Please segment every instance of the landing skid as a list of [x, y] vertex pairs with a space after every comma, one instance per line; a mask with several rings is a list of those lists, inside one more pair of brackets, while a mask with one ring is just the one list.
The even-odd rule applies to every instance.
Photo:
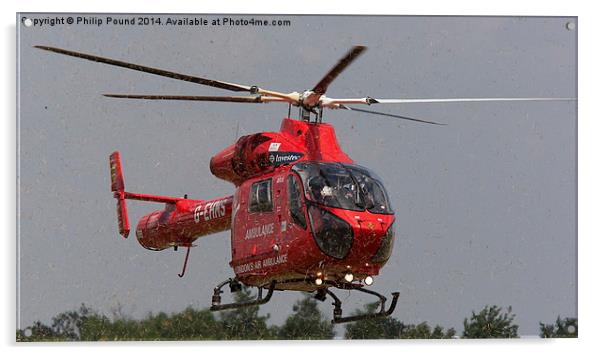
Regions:
[[229, 279], [219, 284], [219, 285], [214, 288], [214, 292], [212, 298], [212, 304], [209, 311], [217, 311], [229, 309], [233, 309], [246, 307], [265, 304], [271, 299], [276, 283], [276, 281], [272, 281], [269, 286], [268, 291], [265, 297], [262, 297], [263, 288], [258, 286], [258, 292], [256, 300], [245, 302], [237, 302], [226, 304], [221, 305], [221, 293], [223, 293], [222, 288], [227, 285], [229, 285], [232, 292], [234, 292], [241, 289], [241, 285], [237, 280], [233, 279]]
[[[395, 309], [400, 293], [398, 292], [393, 292], [391, 302], [388, 309], [386, 309], [386, 297], [374, 291], [365, 289], [360, 286], [356, 285], [349, 287], [341, 287], [341, 284], [334, 287], [350, 290], [355, 290], [378, 297], [380, 305], [380, 310], [375, 313], [369, 313], [343, 317], [342, 314], [342, 301], [327, 287], [316, 290], [315, 298], [321, 301], [325, 300], [327, 295], [334, 299], [332, 305], [334, 306], [332, 323], [336, 324], [369, 319], [383, 318], [391, 315]], [[258, 290], [256, 299], [251, 301], [243, 302], [237, 302], [226, 304], [221, 304], [221, 298], [222, 288], [229, 284], [231, 292], [239, 291], [242, 287], [239, 281], [231, 278], [221, 283], [214, 288], [212, 299], [211, 311], [217, 311], [261, 305], [267, 303], [271, 298], [276, 286], [276, 281], [272, 281], [267, 289], [267, 293], [264, 298], [262, 293], [265, 287], [257, 287]], [[288, 280], [291, 281], [299, 281], [297, 280]]]
[[328, 289], [317, 290], [316, 299], [325, 300], [325, 295], [321, 294], [321, 291], [333, 298], [334, 302], [332, 303], [334, 307], [333, 312], [333, 318], [332, 323], [335, 324], [371, 319], [382, 318], [390, 316], [393, 312], [396, 306], [399, 295], [399, 292], [392, 292], [393, 297], [389, 309], [385, 310], [386, 297], [376, 292], [361, 288], [352, 288], [352, 290], [356, 290], [362, 292], [377, 296], [379, 298], [380, 306], [379, 312], [373, 313], [360, 314], [354, 316], [342, 317], [342, 309], [341, 307], [342, 303], [338, 297], [331, 291]]

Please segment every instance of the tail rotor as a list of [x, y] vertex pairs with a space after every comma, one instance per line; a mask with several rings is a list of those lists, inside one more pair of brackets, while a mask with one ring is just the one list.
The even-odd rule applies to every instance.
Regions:
[[124, 238], [128, 237], [130, 230], [126, 203], [125, 198], [124, 181], [121, 164], [120, 155], [118, 151], [114, 151], [110, 156], [111, 188], [111, 190], [117, 200], [117, 211], [119, 232]]

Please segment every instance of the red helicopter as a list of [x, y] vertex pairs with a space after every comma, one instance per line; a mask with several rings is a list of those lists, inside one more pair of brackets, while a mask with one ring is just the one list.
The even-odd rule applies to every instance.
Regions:
[[[199, 200], [142, 194], [125, 191], [120, 155], [117, 151], [110, 155], [111, 189], [116, 200], [119, 232], [126, 239], [130, 232], [126, 199], [165, 203], [165, 208], [142, 217], [136, 227], [136, 238], [144, 248], [156, 251], [186, 246], [187, 251], [180, 278], [184, 275], [191, 247], [198, 237], [231, 230], [231, 265], [235, 275], [214, 288], [211, 305], [212, 311], [264, 304], [270, 300], [275, 290], [287, 290], [315, 292], [315, 298], [324, 302], [328, 294], [334, 301], [333, 324], [390, 315], [394, 311], [400, 292], [393, 292], [390, 306], [386, 307], [386, 297], [368, 288], [391, 256], [395, 237], [395, 215], [382, 180], [372, 171], [356, 164], [339, 146], [333, 126], [322, 122], [324, 109], [347, 109], [437, 125], [441, 123], [356, 108], [349, 105], [368, 105], [384, 103], [547, 100], [571, 100], [552, 98], [471, 98], [449, 99], [375, 99], [370, 97], [337, 99], [324, 96], [328, 87], [345, 68], [365, 50], [365, 46], [353, 46], [340, 60], [310, 91], [286, 93], [187, 75], [48, 46], [34, 46], [40, 49], [88, 60], [236, 92], [247, 92], [249, 96], [188, 96], [104, 94], [108, 97], [133, 99], [214, 101], [244, 103], [264, 103], [279, 102], [288, 104], [288, 117], [283, 119], [279, 132], [263, 132], [244, 136], [211, 158], [210, 169], [213, 175], [234, 184], [236, 189], [233, 195], [210, 200]], [[376, 313], [342, 317], [342, 303], [330, 288], [359, 291], [376, 296], [381, 304]], [[258, 288], [257, 298], [251, 302], [222, 304], [222, 288], [228, 285], [232, 292], [241, 290], [242, 284]], [[291, 119], [291, 106], [299, 107], [299, 119]]]

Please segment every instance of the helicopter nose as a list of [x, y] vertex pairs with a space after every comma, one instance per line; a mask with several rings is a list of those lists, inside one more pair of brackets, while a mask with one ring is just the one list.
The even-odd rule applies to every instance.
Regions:
[[354, 230], [356, 237], [362, 238], [364, 243], [370, 240], [376, 239], [380, 239], [385, 232], [384, 223], [382, 219], [356, 215], [354, 218], [355, 222], [355, 226]]
[[353, 251], [352, 255], [354, 255], [362, 262], [366, 261], [377, 264], [383, 264], [387, 261], [391, 254], [393, 243], [394, 222], [387, 217], [361, 216], [354, 216], [355, 221]]

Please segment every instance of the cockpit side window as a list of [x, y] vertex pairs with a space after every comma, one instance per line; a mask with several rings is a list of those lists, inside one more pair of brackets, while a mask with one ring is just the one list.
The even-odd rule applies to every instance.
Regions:
[[289, 211], [292, 221], [304, 229], [307, 227], [307, 223], [304, 211], [303, 204], [302, 192], [299, 180], [292, 174], [288, 176], [288, 195]]
[[250, 192], [249, 212], [270, 212], [273, 210], [272, 193], [271, 188], [272, 178], [260, 181], [253, 183], [251, 187]]
[[363, 211], [367, 210], [372, 213], [381, 214], [393, 214], [388, 197], [383, 185], [378, 177], [367, 169], [356, 165], [336, 163], [310, 162], [301, 162], [293, 166], [293, 170], [298, 173], [302, 180], [307, 200], [330, 207], [356, 211]]
[[358, 188], [348, 170], [339, 164], [333, 163], [309, 163], [303, 162], [295, 165], [293, 168], [301, 177], [303, 181], [306, 193], [306, 198], [310, 201], [323, 205], [331, 207], [349, 210], [362, 211], [364, 210]]

